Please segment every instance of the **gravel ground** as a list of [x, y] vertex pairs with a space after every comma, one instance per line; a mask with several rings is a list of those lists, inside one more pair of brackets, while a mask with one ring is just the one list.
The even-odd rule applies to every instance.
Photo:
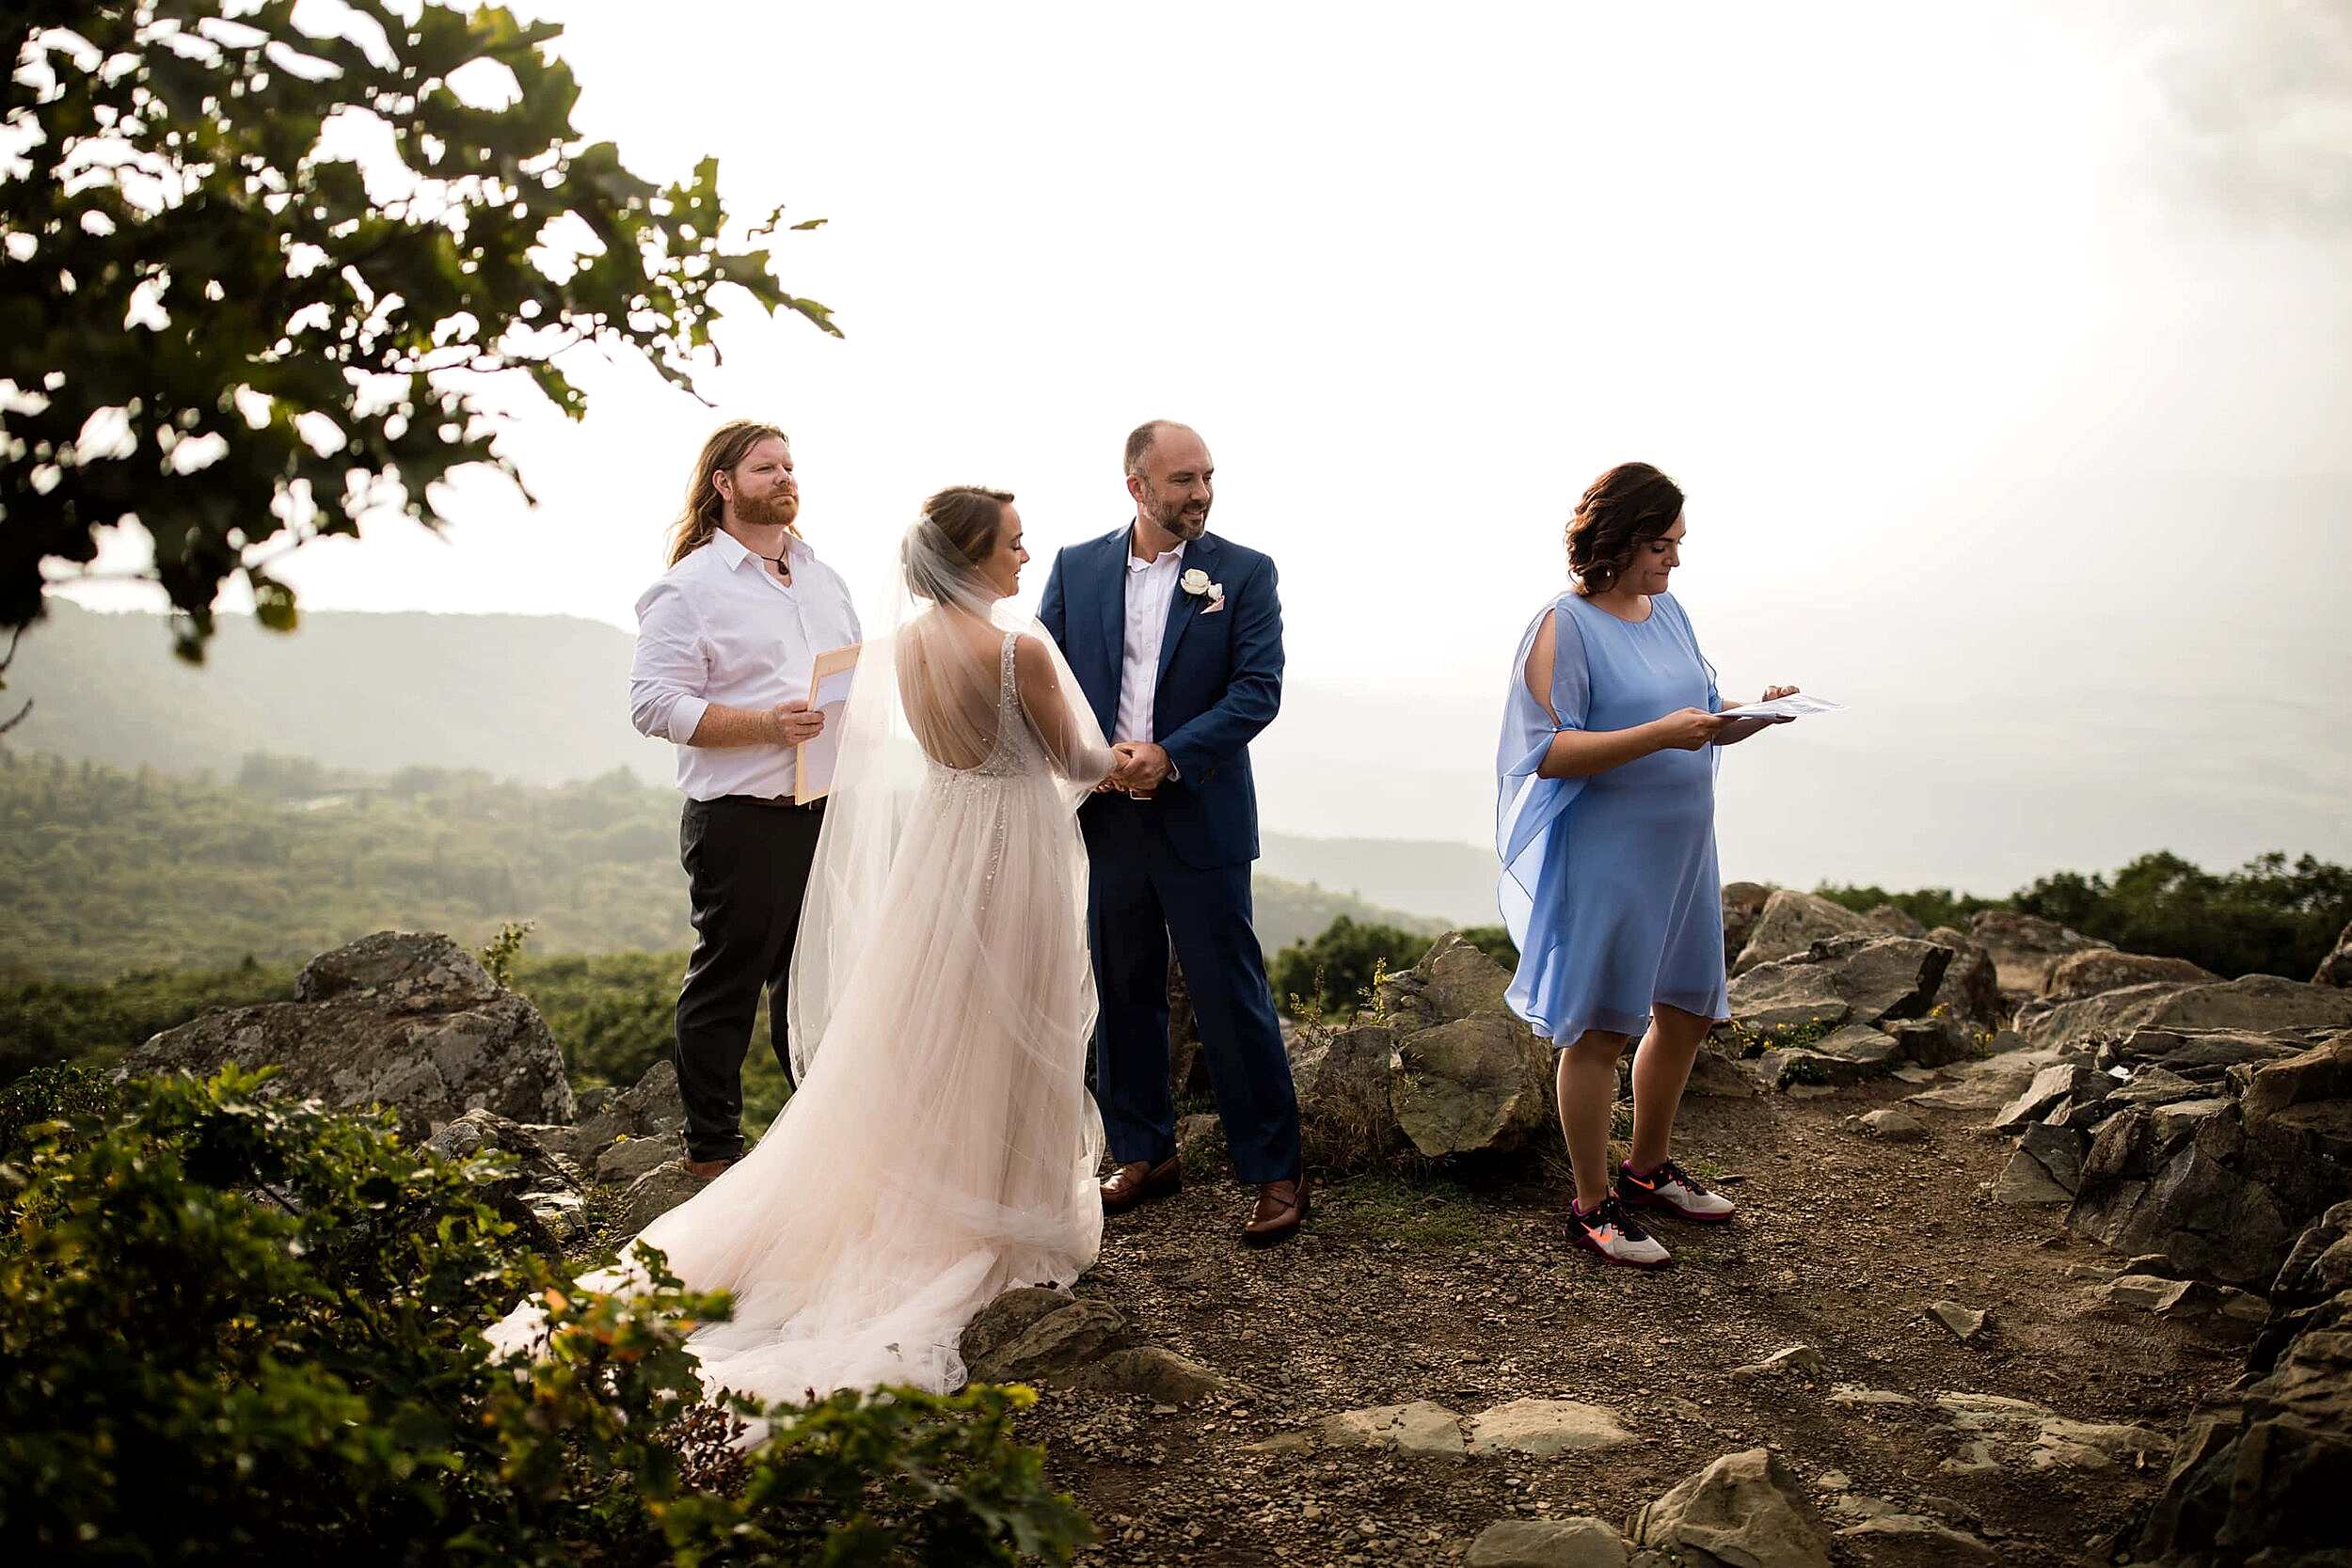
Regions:
[[[1496, 1519], [1595, 1514], [1621, 1528], [1631, 1510], [1725, 1451], [1770, 1444], [1824, 1501], [1837, 1484], [1973, 1528], [2013, 1565], [2116, 1561], [2110, 1539], [2158, 1484], [2166, 1452], [2093, 1470], [2034, 1471], [2015, 1462], [1967, 1475], [1941, 1470], [1966, 1444], [1930, 1399], [1959, 1391], [2030, 1400], [2074, 1420], [2147, 1424], [2171, 1437], [2192, 1407], [2225, 1391], [2242, 1366], [2239, 1352], [2090, 1310], [2092, 1292], [2122, 1262], [2062, 1230], [2058, 1210], [1997, 1207], [1986, 1196], [2010, 1149], [1956, 1113], [1922, 1112], [1931, 1135], [1916, 1145], [1881, 1144], [1846, 1122], [1909, 1091], [1891, 1084], [1817, 1099], [1692, 1100], [1685, 1106], [1677, 1155], [1743, 1205], [1727, 1228], [1660, 1222], [1678, 1266], [1655, 1276], [1599, 1265], [1564, 1242], [1565, 1171], [1552, 1160], [1489, 1176], [1362, 1177], [1320, 1187], [1311, 1228], [1293, 1244], [1256, 1253], [1235, 1240], [1249, 1196], [1228, 1179], [1191, 1180], [1178, 1197], [1109, 1221], [1101, 1262], [1077, 1287], [1121, 1308], [1143, 1337], [1209, 1365], [1237, 1386], [1233, 1396], [1183, 1408], [1106, 1395], [1048, 1389], [1024, 1428], [1104, 1533], [1085, 1564], [1451, 1563]], [[1630, 1447], [1548, 1458], [1435, 1456], [1356, 1449], [1269, 1451], [1252, 1446], [1345, 1409], [1429, 1399], [1465, 1415], [1528, 1396], [1606, 1405], [1642, 1439]], [[1823, 1372], [1736, 1379], [1733, 1370], [1798, 1342], [1821, 1353]], [[1939, 1298], [1991, 1311], [1991, 1328], [1969, 1346], [1921, 1314]], [[1920, 1403], [1851, 1404], [1829, 1397], [1839, 1384], [1895, 1392]], [[1860, 1542], [1836, 1543], [1839, 1563], [1928, 1560], [1867, 1555]]]

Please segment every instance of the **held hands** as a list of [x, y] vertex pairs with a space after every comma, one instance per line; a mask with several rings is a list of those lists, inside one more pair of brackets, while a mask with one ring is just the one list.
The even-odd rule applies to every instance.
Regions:
[[778, 705], [771, 710], [770, 717], [775, 729], [778, 743], [786, 745], [799, 745], [814, 738], [822, 732], [824, 721], [822, 711], [812, 710], [805, 701], [792, 701]]
[[1115, 760], [1112, 773], [1097, 789], [1124, 791], [1133, 794], [1148, 795], [1168, 776], [1172, 766], [1166, 751], [1154, 742], [1118, 742], [1112, 748]]
[[1693, 707], [1687, 707], [1652, 721], [1650, 727], [1661, 749], [1696, 751], [1711, 744], [1728, 721], [1721, 716]]

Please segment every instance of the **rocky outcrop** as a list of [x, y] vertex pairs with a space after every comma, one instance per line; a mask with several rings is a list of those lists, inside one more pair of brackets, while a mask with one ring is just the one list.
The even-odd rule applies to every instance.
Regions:
[[2112, 944], [2089, 937], [2043, 918], [2009, 910], [1984, 910], [1973, 916], [1969, 934], [1974, 942], [1989, 952], [1995, 967], [1999, 990], [2005, 998], [2019, 1003], [2042, 994], [2058, 961], [2070, 954], [2094, 948], [2109, 948]]
[[1422, 1157], [1503, 1154], [1528, 1148], [1551, 1122], [1552, 1059], [1549, 1049], [1504, 1004], [1510, 975], [1485, 953], [1455, 934], [1438, 939], [1417, 966], [1386, 977], [1371, 1011], [1338, 1028], [1302, 1030], [1291, 1045], [1308, 1164], [1326, 1170], [1363, 1169], [1411, 1151]]
[[1954, 927], [1940, 927], [1926, 932], [1926, 940], [1951, 949], [1956, 955], [1947, 967], [1938, 998], [1953, 1020], [1974, 1034], [1994, 1032], [2006, 1026], [2012, 1008], [2002, 1001], [1995, 964], [1989, 951]]
[[475, 1109], [444, 1125], [426, 1141], [424, 1148], [446, 1159], [464, 1160], [493, 1151], [508, 1156], [515, 1169], [488, 1186], [484, 1194], [503, 1218], [517, 1226], [527, 1244], [542, 1252], [557, 1252], [587, 1237], [589, 1225], [582, 1171], [571, 1160], [549, 1149], [531, 1129], [485, 1109]]
[[2067, 1224], [2126, 1255], [2158, 1255], [2179, 1275], [2257, 1289], [2272, 1280], [2299, 1229], [2333, 1204], [2352, 1196], [2352, 1030], [2306, 1045], [2301, 1037], [2265, 1037], [2237, 1032], [2144, 1031], [2103, 1050], [2095, 1073], [2039, 1119], [2090, 1140]]
[[227, 1063], [280, 1069], [262, 1092], [320, 1100], [333, 1109], [389, 1106], [412, 1138], [480, 1108], [524, 1124], [565, 1123], [576, 1110], [559, 1050], [544, 1022], [527, 1000], [497, 984], [474, 958], [444, 935], [382, 932], [319, 957], [301, 972], [294, 1001], [217, 1010], [155, 1037], [129, 1054], [119, 1070], [123, 1075], [178, 1071], [206, 1075]]
[[2140, 1029], [2224, 1030], [2263, 1033], [2303, 1028], [2352, 1027], [2352, 990], [2300, 983], [2256, 974], [2230, 981], [2195, 984], [2158, 982], [2129, 986], [2067, 1001], [2039, 999], [2021, 1007], [2014, 1025], [2034, 1046], [2045, 1048], [2083, 1048]]
[[1724, 935], [1726, 967], [1733, 965], [1750, 938], [1774, 890], [1764, 884], [1746, 881], [1735, 881], [1723, 884], [1721, 898]]
[[1637, 1544], [1681, 1557], [1686, 1563], [1736, 1565], [1740, 1568], [1829, 1568], [1827, 1539], [1820, 1521], [1778, 1453], [1759, 1448], [1723, 1456], [1632, 1514], [1626, 1532]]
[[2302, 1231], [2274, 1283], [2268, 1323], [2253, 1350], [2249, 1370], [2256, 1378], [2237, 1407], [2195, 1419], [2176, 1447], [2163, 1492], [2143, 1530], [2140, 1554], [2185, 1568], [2217, 1568], [2257, 1561], [2266, 1568], [2338, 1568], [2344, 1560], [2344, 1499], [2352, 1488], [2352, 1201], [2334, 1206]]
[[1210, 1369], [1160, 1345], [1139, 1344], [1125, 1316], [1108, 1303], [1032, 1285], [1002, 1292], [966, 1325], [958, 1343], [969, 1379], [977, 1383], [1041, 1383], [1148, 1399], [1156, 1403], [1186, 1404], [1227, 1387], [1225, 1380]]
[[1918, 939], [1852, 933], [1819, 941], [1800, 955], [1753, 967], [1734, 980], [1729, 991], [1730, 1022], [1765, 1034], [1806, 1027], [1834, 1027], [1849, 1023], [1874, 1026], [1928, 1014], [1954, 953], [1950, 949]]
[[1731, 962], [1731, 974], [1740, 975], [1759, 965], [1803, 954], [1817, 942], [1841, 934], [1877, 932], [1866, 917], [1826, 898], [1788, 889], [1772, 889], [1744, 944]]
[[2130, 953], [2098, 947], [2069, 954], [2053, 966], [2041, 996], [2050, 1002], [2074, 1000], [2128, 987], [2160, 982], [2180, 985], [2216, 983], [2220, 977], [2185, 959]]
[[1917, 938], [1927, 935], [1927, 927], [1917, 919], [1899, 908], [1890, 903], [1883, 903], [1868, 911], [1866, 919], [1871, 927], [1890, 934]]

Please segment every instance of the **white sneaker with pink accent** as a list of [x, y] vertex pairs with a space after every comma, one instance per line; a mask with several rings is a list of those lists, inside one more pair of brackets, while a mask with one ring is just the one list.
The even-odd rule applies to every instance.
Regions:
[[1647, 1172], [1638, 1174], [1629, 1162], [1622, 1164], [1615, 1181], [1615, 1196], [1629, 1208], [1660, 1209], [1685, 1220], [1702, 1223], [1724, 1223], [1737, 1213], [1737, 1206], [1692, 1178], [1669, 1160]]
[[1634, 1220], [1617, 1197], [1612, 1196], [1589, 1212], [1581, 1210], [1572, 1198], [1568, 1232], [1570, 1242], [1599, 1256], [1606, 1262], [1642, 1269], [1661, 1268], [1671, 1262], [1671, 1253]]

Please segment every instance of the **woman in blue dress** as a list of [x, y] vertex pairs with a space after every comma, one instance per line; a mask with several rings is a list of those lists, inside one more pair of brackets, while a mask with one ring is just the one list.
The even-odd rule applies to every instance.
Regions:
[[[1518, 644], [1500, 749], [1498, 826], [1502, 916], [1521, 956], [1507, 1001], [1556, 1051], [1558, 1104], [1576, 1184], [1568, 1239], [1611, 1262], [1654, 1269], [1671, 1259], [1631, 1212], [1653, 1209], [1699, 1222], [1728, 1222], [1735, 1206], [1681, 1170], [1668, 1155], [1672, 1128], [1695, 1054], [1711, 1024], [1726, 1017], [1724, 936], [1713, 822], [1714, 748], [1755, 734], [1767, 721], [1728, 719], [1686, 613], [1667, 590], [1686, 533], [1681, 489], [1649, 464], [1613, 467], [1586, 490], [1565, 531], [1572, 586], [1538, 615]], [[1634, 1036], [1632, 1156], [1613, 1174], [1606, 1168], [1619, 1056]]]

